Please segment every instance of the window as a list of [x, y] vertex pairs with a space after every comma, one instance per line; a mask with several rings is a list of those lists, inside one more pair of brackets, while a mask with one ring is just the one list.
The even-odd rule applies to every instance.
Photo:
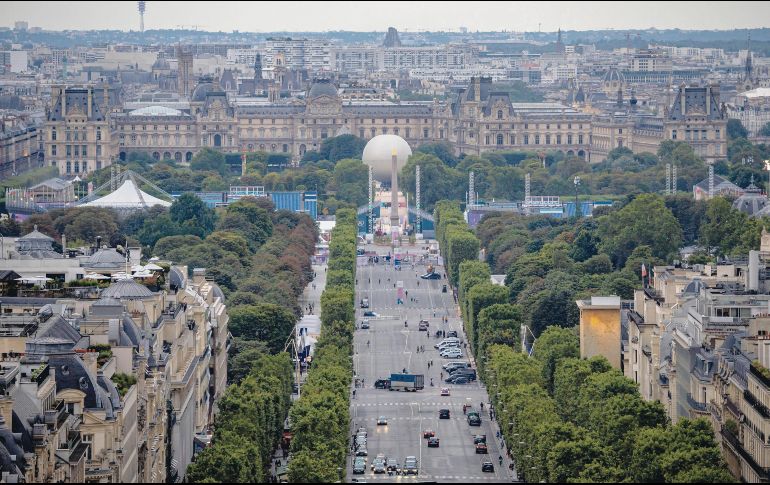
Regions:
[[77, 129], [75, 129], [74, 134], [74, 140], [77, 141], [79, 140], [79, 133]]
[[557, 134], [556, 137], [556, 143], [557, 145], [561, 145], [562, 143], [562, 138], [561, 134]]
[[497, 119], [499, 120], [503, 119], [503, 112], [502, 110], [498, 110], [497, 113]]
[[365, 129], [361, 128], [359, 130], [359, 138], [363, 138], [365, 137], [364, 130]]
[[487, 135], [485, 137], [485, 144], [488, 145], [490, 144], [490, 137], [491, 136]]
[[672, 140], [676, 140], [677, 138], [677, 130], [672, 130]]
[[572, 134], [568, 134], [567, 137], [567, 144], [571, 145], [573, 142], [573, 136]]
[[282, 149], [282, 150], [284, 153], [288, 152], [288, 146], [287, 144], [283, 144]]
[[74, 145], [74, 155], [76, 158], [80, 156], [79, 150], [80, 146], [78, 145]]
[[51, 139], [52, 141], [56, 141], [57, 139], [57, 133], [55, 129], [53, 129], [51, 133]]
[[550, 144], [551, 142], [551, 136], [550, 134], [546, 134], [545, 138], [545, 142], [546, 144]]
[[80, 173], [80, 166], [79, 161], [75, 161], [74, 166], [74, 173]]
[[444, 131], [443, 129], [439, 129], [439, 138], [442, 139], [444, 138]]
[[528, 123], [525, 123], [524, 128], [527, 129], [528, 129]]
[[511, 145], [515, 145], [516, 143], [516, 136], [513, 134], [511, 134], [510, 137], [510, 143]]
[[583, 134], [579, 134], [578, 137], [578, 144], [583, 144]]
[[395, 127], [397, 128], [394, 128], [394, 133], [395, 135], [399, 135], [399, 128]]
[[503, 145], [503, 136], [502, 134], [498, 134], [497, 137], [497, 145]]
[[68, 174], [72, 172], [71, 161], [67, 160], [66, 165], [66, 173], [68, 173]]
[[52, 145], [51, 148], [51, 154], [52, 156], [56, 156], [57, 154], [57, 147], [56, 145]]
[[410, 129], [411, 128], [407, 127], [405, 129], [405, 134], [406, 138], [410, 138]]
[[716, 129], [715, 134], [715, 139], [719, 140], [720, 138], [721, 140], [721, 134], [720, 129]]
[[101, 145], [97, 145], [96, 148], [96, 156], [101, 156]]
[[537, 134], [535, 136], [535, 145], [540, 144], [540, 136], [541, 135]]
[[387, 134], [388, 132], [388, 128], [384, 127], [382, 129], [383, 134]]
[[529, 136], [528, 134], [524, 134], [524, 144], [527, 145], [529, 144]]
[[429, 136], [429, 130], [426, 128], [424, 128], [423, 131], [423, 138], [428, 138]]
[[71, 133], [68, 129], [66, 132], [66, 141], [70, 141], [71, 139]]
[[101, 129], [99, 128], [97, 128], [96, 135], [96, 140], [99, 141], [102, 139], [101, 134]]

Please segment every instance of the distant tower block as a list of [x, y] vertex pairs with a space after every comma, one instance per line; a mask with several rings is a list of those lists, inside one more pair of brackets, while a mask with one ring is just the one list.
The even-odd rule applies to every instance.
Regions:
[[144, 1], [138, 1], [137, 4], [138, 10], [140, 14], [140, 32], [144, 33], [144, 15], [146, 8], [146, 2]]
[[397, 30], [393, 27], [389, 27], [387, 34], [383, 43], [383, 47], [401, 47], [402, 45], [400, 40], [398, 34]]

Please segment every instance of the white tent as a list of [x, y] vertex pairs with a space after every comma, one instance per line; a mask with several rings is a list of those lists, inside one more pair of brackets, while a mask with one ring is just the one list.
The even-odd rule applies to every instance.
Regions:
[[81, 205], [87, 207], [104, 207], [122, 209], [137, 209], [148, 208], [157, 205], [167, 207], [171, 206], [171, 203], [155, 197], [142, 191], [136, 186], [132, 180], [127, 179], [117, 190], [103, 197]]

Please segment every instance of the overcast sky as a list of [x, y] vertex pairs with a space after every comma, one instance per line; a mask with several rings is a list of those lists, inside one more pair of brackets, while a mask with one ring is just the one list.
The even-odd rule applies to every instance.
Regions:
[[[560, 27], [566, 30], [619, 29], [638, 28], [723, 29], [770, 27], [770, 2], [536, 2], [449, 2], [328, 2], [176, 2], [146, 1], [145, 29], [186, 27], [197, 25], [200, 30], [265, 32], [274, 31], [316, 31], [337, 30], [360, 31], [384, 31], [391, 25], [400, 30], [458, 30], [462, 25], [472, 31], [479, 30], [553, 31]], [[80, 30], [101, 29], [138, 30], [139, 18], [136, 2], [4, 2], [0, 3], [0, 25], [12, 27], [16, 20], [28, 21], [30, 26], [53, 30], [76, 29]]]

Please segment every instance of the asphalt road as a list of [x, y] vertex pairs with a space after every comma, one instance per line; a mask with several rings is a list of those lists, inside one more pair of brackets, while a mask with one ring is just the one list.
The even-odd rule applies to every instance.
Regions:
[[[359, 266], [357, 271], [356, 300], [357, 306], [362, 298], [369, 298], [371, 310], [379, 314], [378, 318], [370, 318], [371, 329], [356, 331], [354, 363], [357, 378], [364, 380], [364, 387], [356, 389], [355, 397], [351, 401], [351, 435], [360, 425], [368, 428], [368, 459], [366, 475], [352, 475], [353, 456], [348, 461], [347, 480], [407, 482], [419, 481], [456, 482], [511, 482], [509, 471], [498, 466], [499, 444], [489, 420], [487, 391], [478, 382], [462, 385], [444, 384], [440, 378], [441, 365], [451, 360], [441, 358], [432, 346], [440, 340], [433, 336], [437, 329], [454, 330], [465, 340], [462, 323], [449, 286], [447, 293], [441, 293], [446, 280], [423, 280], [416, 276], [426, 273], [426, 266], [418, 263], [413, 270], [409, 263], [399, 272], [381, 259], [380, 264]], [[419, 476], [373, 475], [370, 464], [379, 452], [394, 458], [403, 466], [405, 456], [413, 455], [418, 458]], [[373, 388], [374, 381], [401, 372], [404, 367], [410, 373], [425, 374], [425, 389], [417, 392], [400, 392]], [[481, 427], [469, 427], [462, 410], [463, 404], [471, 404], [478, 409], [482, 401], [484, 405]], [[474, 434], [486, 434], [490, 454], [476, 454], [473, 439]], [[427, 441], [422, 436], [423, 429], [432, 429], [440, 440], [440, 448], [427, 448]], [[403, 305], [397, 305], [394, 284], [402, 280], [408, 293]], [[481, 472], [481, 465], [486, 459], [494, 463], [495, 473]], [[422, 317], [430, 321], [430, 332], [418, 331], [418, 322]], [[438, 420], [438, 411], [444, 407], [450, 410], [452, 419]], [[389, 247], [365, 246], [383, 255], [388, 253]], [[449, 387], [450, 397], [440, 396], [441, 387]], [[379, 416], [387, 417], [387, 426], [376, 424]], [[357, 307], [357, 323], [361, 324], [363, 310]], [[435, 271], [443, 275], [446, 269], [438, 266]], [[441, 322], [442, 316], [449, 316], [448, 325]], [[408, 247], [409, 253], [418, 252], [419, 248]], [[425, 352], [417, 352], [417, 345], [424, 346]], [[426, 364], [433, 361], [430, 371]], [[408, 328], [403, 327], [406, 319], [409, 324]], [[429, 386], [433, 377], [434, 387]]]

